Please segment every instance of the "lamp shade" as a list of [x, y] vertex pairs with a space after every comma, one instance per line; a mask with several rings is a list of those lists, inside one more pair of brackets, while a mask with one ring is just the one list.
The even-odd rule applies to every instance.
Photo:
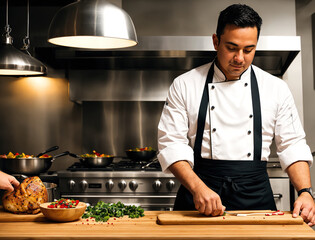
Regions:
[[0, 46], [0, 75], [24, 76], [43, 75], [47, 73], [47, 68], [39, 61], [33, 57], [13, 47], [13, 45], [9, 43], [2, 43]]
[[48, 42], [56, 45], [79, 48], [100, 49], [109, 49], [130, 47], [137, 44], [137, 38], [135, 28], [131, 18], [124, 10], [104, 0], [83, 0], [67, 5], [59, 10], [54, 17], [50, 25], [48, 35]]

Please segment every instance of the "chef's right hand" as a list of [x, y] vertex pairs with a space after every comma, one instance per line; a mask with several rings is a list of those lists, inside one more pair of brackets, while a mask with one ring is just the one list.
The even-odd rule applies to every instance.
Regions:
[[193, 198], [195, 206], [196, 209], [201, 213], [208, 216], [210, 215], [212, 216], [216, 216], [223, 215], [225, 210], [225, 206], [223, 206], [219, 195], [205, 185], [199, 187], [197, 191], [193, 193]]

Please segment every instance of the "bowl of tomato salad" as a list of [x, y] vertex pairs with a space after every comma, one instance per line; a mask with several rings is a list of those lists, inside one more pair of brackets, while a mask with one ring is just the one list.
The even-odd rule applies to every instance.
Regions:
[[86, 204], [77, 200], [61, 198], [62, 199], [56, 200], [58, 201], [44, 203], [40, 205], [40, 209], [43, 214], [47, 219], [58, 222], [66, 222], [75, 221], [81, 218], [81, 217], [84, 213], [86, 208]]

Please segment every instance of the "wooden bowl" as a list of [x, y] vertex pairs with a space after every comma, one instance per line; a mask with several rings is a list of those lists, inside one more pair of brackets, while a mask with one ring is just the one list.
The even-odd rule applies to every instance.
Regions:
[[83, 202], [79, 202], [79, 204], [75, 207], [77, 208], [48, 208], [48, 205], [52, 203], [48, 202], [47, 203], [43, 203], [40, 205], [40, 209], [43, 214], [47, 219], [58, 222], [68, 222], [78, 220], [82, 216], [85, 211], [87, 205]]

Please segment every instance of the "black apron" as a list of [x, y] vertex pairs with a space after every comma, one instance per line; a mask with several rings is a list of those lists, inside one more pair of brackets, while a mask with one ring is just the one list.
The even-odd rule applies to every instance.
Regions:
[[[251, 66], [251, 90], [253, 111], [253, 115], [248, 116], [254, 120], [254, 152], [253, 161], [244, 160], [222, 160], [202, 159], [201, 154], [201, 148], [206, 117], [209, 100], [208, 84], [212, 83], [214, 72], [214, 62], [209, 71], [207, 77], [199, 110], [198, 119], [197, 130], [194, 148], [194, 171], [206, 185], [220, 196], [222, 203], [226, 208], [226, 210], [276, 210], [276, 207], [266, 168], [266, 161], [261, 161], [262, 141], [262, 133], [261, 112], [258, 86], [254, 71]], [[174, 210], [195, 210], [192, 194], [182, 185], [181, 185], [178, 191], [174, 206]]]

